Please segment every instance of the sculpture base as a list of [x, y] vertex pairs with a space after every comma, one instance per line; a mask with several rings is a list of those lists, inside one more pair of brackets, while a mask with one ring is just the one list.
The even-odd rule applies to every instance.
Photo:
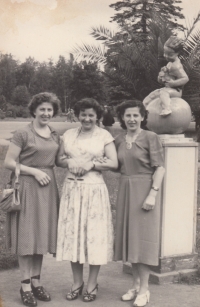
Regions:
[[169, 134], [160, 134], [159, 136], [162, 143], [165, 144], [172, 143], [176, 142], [180, 144], [181, 143], [183, 143], [194, 142], [193, 138], [186, 138], [184, 134], [177, 134], [173, 135]]
[[[194, 269], [183, 269], [176, 271], [172, 271], [163, 273], [159, 273], [152, 271], [151, 271], [150, 275], [149, 282], [155, 284], [177, 283], [178, 283], [182, 277], [188, 277], [192, 276], [197, 275], [198, 269], [196, 268], [192, 268]], [[123, 264], [123, 272], [128, 274], [132, 274], [132, 270], [131, 265], [130, 263], [127, 263]]]

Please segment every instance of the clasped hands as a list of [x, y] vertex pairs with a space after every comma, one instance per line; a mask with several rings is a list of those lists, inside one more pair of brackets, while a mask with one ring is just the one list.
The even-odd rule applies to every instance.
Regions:
[[82, 159], [70, 158], [66, 161], [68, 161], [68, 168], [70, 172], [71, 173], [79, 177], [84, 175], [86, 173], [91, 170], [93, 166], [93, 162], [91, 160], [89, 161], [83, 161]]
[[93, 158], [95, 157], [89, 154], [85, 154], [77, 157], [71, 157], [63, 156], [62, 159], [64, 160], [66, 159], [67, 161], [69, 172], [79, 177], [83, 176], [84, 175], [92, 169], [94, 165], [93, 162], [94, 161], [102, 163], [102, 162], [106, 162], [107, 158], [106, 157], [102, 158], [104, 157]]

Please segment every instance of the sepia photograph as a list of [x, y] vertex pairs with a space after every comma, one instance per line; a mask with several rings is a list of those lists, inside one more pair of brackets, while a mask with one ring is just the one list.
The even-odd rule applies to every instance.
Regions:
[[79, 307], [89, 303], [97, 307], [121, 307], [125, 306], [144, 307], [200, 307], [200, 92], [200, 0], [0, 0], [0, 307], [40, 306], [59, 307]]

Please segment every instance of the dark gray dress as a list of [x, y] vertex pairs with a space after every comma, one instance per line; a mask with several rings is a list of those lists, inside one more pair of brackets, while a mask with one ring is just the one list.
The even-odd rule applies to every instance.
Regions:
[[116, 208], [117, 212], [116, 217], [116, 228], [115, 251], [114, 260], [120, 260], [127, 261], [131, 263], [141, 263], [151, 265], [158, 265], [159, 255], [160, 214], [160, 208], [157, 197], [155, 208], [153, 210], [147, 211], [143, 210], [142, 207], [143, 203], [148, 195], [152, 185], [152, 176], [156, 166], [163, 166], [163, 151], [161, 143], [158, 136], [154, 132], [142, 130], [138, 136], [131, 149], [126, 149], [125, 132], [116, 138], [116, 144], [121, 175], [118, 193], [117, 204]]
[[44, 138], [38, 135], [31, 123], [21, 130], [16, 131], [11, 141], [16, 145], [21, 148], [21, 152], [19, 158], [20, 163], [27, 166], [38, 168], [45, 172], [50, 176], [51, 180], [49, 184], [45, 186], [41, 186], [33, 176], [20, 175], [20, 196], [22, 207], [21, 211], [18, 213], [9, 213], [7, 216], [7, 247], [11, 248], [11, 252], [20, 255], [30, 255], [37, 254], [56, 253], [57, 226], [59, 201], [58, 192], [54, 171], [55, 159], [59, 146], [59, 134], [51, 128], [51, 138]]

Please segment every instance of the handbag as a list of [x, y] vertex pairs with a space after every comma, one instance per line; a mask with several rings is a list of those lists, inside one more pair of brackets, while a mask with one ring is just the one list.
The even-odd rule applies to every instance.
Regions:
[[0, 203], [0, 210], [7, 212], [13, 212], [20, 211], [21, 207], [20, 201], [19, 188], [20, 187], [19, 182], [20, 168], [20, 164], [18, 163], [16, 164], [15, 173], [15, 179], [13, 188], [11, 188], [11, 183], [13, 175], [13, 172], [11, 175], [10, 180], [7, 184], [5, 189], [4, 189], [2, 193], [2, 197]]

